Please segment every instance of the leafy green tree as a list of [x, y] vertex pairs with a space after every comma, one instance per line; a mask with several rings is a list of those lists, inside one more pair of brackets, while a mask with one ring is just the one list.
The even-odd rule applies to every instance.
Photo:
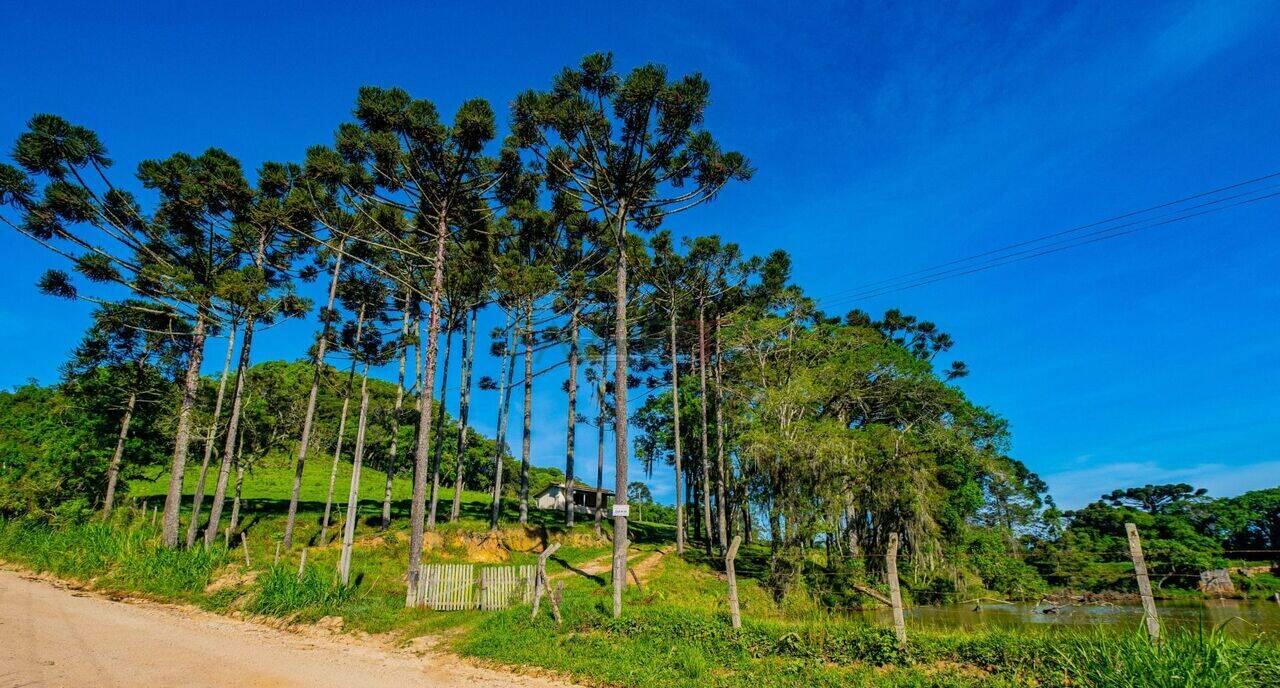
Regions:
[[1103, 499], [1114, 506], [1137, 508], [1152, 514], [1165, 513], [1202, 498], [1208, 491], [1204, 488], [1197, 489], [1188, 484], [1180, 483], [1179, 484], [1149, 485], [1113, 490], [1110, 494], [1103, 495]]
[[[189, 341], [189, 324], [156, 304], [134, 300], [127, 300], [120, 303], [109, 303], [99, 307], [93, 315], [93, 323], [64, 369], [66, 384], [83, 388], [96, 382], [113, 382], [121, 385], [108, 405], [121, 410], [119, 428], [114, 450], [107, 468], [102, 510], [104, 517], [109, 516], [114, 506], [116, 489], [132, 422], [139, 403], [150, 405], [168, 397], [168, 380], [180, 369]], [[98, 374], [102, 368], [110, 368], [109, 374]]]
[[[629, 321], [627, 308], [630, 292], [628, 279], [630, 228], [655, 229], [664, 218], [710, 200], [730, 181], [749, 179], [752, 170], [742, 154], [722, 151], [708, 132], [699, 129], [709, 100], [709, 84], [698, 74], [669, 82], [664, 67], [649, 64], [632, 70], [625, 78], [615, 72], [610, 54], [595, 54], [585, 57], [577, 69], [564, 69], [547, 92], [526, 91], [512, 103], [512, 139], [533, 154], [550, 190], [575, 197], [583, 209], [600, 217], [604, 235], [600, 243], [613, 249], [615, 280], [615, 327], [613, 347], [615, 354], [615, 467], [619, 507], [626, 501], [628, 443], [627, 410]], [[627, 540], [626, 516], [614, 516], [614, 616], [620, 615]]]
[[243, 404], [244, 387], [251, 360], [254, 335], [258, 323], [269, 324], [279, 318], [300, 317], [310, 305], [294, 292], [293, 264], [308, 248], [296, 228], [309, 226], [312, 214], [308, 199], [296, 190], [302, 171], [295, 165], [267, 163], [259, 170], [257, 188], [250, 188], [234, 163], [235, 173], [228, 171], [226, 180], [245, 191], [229, 209], [232, 214], [230, 241], [232, 248], [244, 254], [244, 264], [237, 270], [229, 271], [222, 279], [218, 293], [242, 324], [242, 335], [234, 385], [232, 389], [227, 430], [204, 538], [206, 548], [216, 541], [231, 468], [235, 465], [239, 423]]
[[209, 420], [205, 438], [203, 455], [195, 488], [193, 492], [191, 514], [186, 535], [186, 547], [193, 547], [199, 530], [201, 511], [209, 466], [213, 455], [225, 393], [235, 346], [238, 323], [233, 320], [227, 332], [227, 347], [215, 397], [213, 412]]
[[637, 521], [643, 520], [643, 509], [653, 504], [653, 498], [651, 492], [645, 483], [637, 481], [633, 481], [629, 485], [627, 490], [629, 503], [636, 506], [638, 510], [636, 518]]
[[[33, 382], [9, 391], [0, 391], [0, 515], [76, 520], [88, 517], [101, 493], [110, 456], [111, 437], [118, 429], [118, 419], [87, 412], [92, 406], [75, 402], [57, 387], [40, 387]], [[135, 419], [133, 445], [128, 451], [132, 459], [124, 470], [145, 464], [151, 454], [140, 440], [140, 419]], [[99, 401], [118, 403], [114, 395]], [[93, 374], [108, 374], [106, 368]]]
[[[195, 158], [181, 153], [162, 161], [145, 161], [138, 167], [137, 178], [157, 198], [153, 212], [145, 213], [133, 195], [113, 183], [107, 174], [112, 162], [96, 133], [51, 114], [35, 115], [14, 147], [14, 159], [21, 168], [0, 166], [0, 203], [21, 213], [20, 220], [0, 215], [5, 223], [70, 262], [81, 277], [95, 284], [120, 286], [145, 299], [157, 302], [194, 323], [176, 426], [168, 492], [165, 501], [162, 541], [171, 548], [178, 544], [180, 497], [207, 329], [223, 321], [217, 302], [222, 277], [239, 265], [240, 255], [225, 232], [248, 192], [235, 159], [214, 148]], [[41, 289], [48, 293], [72, 298], [85, 296], [65, 271], [52, 270], [41, 279]]]
[[454, 450], [454, 486], [450, 515], [450, 521], [457, 521], [461, 512], [461, 495], [465, 481], [461, 460], [465, 455], [469, 434], [466, 428], [469, 419], [470, 393], [478, 310], [486, 303], [494, 277], [494, 246], [498, 241], [489, 218], [482, 212], [467, 217], [470, 224], [457, 236], [459, 245], [446, 259], [444, 328], [446, 332], [445, 363], [440, 385], [440, 400], [435, 433], [427, 527], [434, 529], [437, 522], [438, 504], [447, 430], [444, 423], [448, 382], [448, 364], [454, 331], [462, 332], [461, 377], [459, 387], [459, 419]]
[[[676, 543], [676, 553], [683, 556], [685, 543], [683, 479], [684, 479], [681, 428], [678, 333], [677, 323], [683, 303], [681, 297], [689, 291], [688, 279], [692, 276], [687, 261], [676, 252], [670, 233], [662, 230], [649, 241], [653, 257], [650, 280], [659, 298], [664, 300], [667, 319], [671, 411], [670, 419], [672, 426], [669, 434], [674, 475]], [[657, 454], [657, 444], [648, 441], [638, 453], [643, 460], [648, 458], [647, 465], [652, 466], [652, 460]], [[657, 427], [651, 427], [655, 434], [662, 431]], [[648, 437], [650, 433], [641, 436]]]
[[523, 413], [520, 476], [518, 498], [519, 521], [523, 524], [527, 522], [532, 429], [535, 336], [534, 319], [538, 303], [555, 289], [558, 283], [552, 265], [555, 249], [555, 222], [551, 215], [523, 204], [512, 209], [512, 220], [505, 235], [504, 245], [496, 256], [495, 266], [496, 284], [502, 303], [515, 314], [523, 350]]
[[[367, 419], [367, 389], [368, 369], [381, 347], [381, 338], [375, 327], [385, 316], [387, 288], [375, 273], [357, 264], [346, 269], [339, 285], [339, 297], [345, 308], [356, 316], [343, 325], [338, 343], [333, 347], [346, 353], [350, 360], [338, 423], [325, 506], [321, 522], [320, 543], [326, 542], [338, 469], [347, 432], [347, 424], [357, 369], [364, 363], [361, 386], [361, 406]], [[357, 455], [363, 453], [363, 420], [358, 417], [355, 442]], [[353, 480], [358, 477], [353, 469]]]
[[[417, 218], [414, 244], [424, 243], [432, 247], [426, 255], [402, 246], [395, 232], [384, 232], [378, 236], [433, 273], [428, 291], [429, 310], [423, 380], [434, 380], [441, 323], [446, 249], [456, 227], [466, 225], [482, 203], [482, 196], [494, 188], [499, 165], [482, 153], [495, 134], [494, 115], [488, 103], [477, 98], [462, 104], [451, 125], [441, 122], [436, 108], [426, 100], [414, 100], [403, 89], [361, 88], [355, 109], [356, 123], [343, 124], [338, 131], [336, 150], [342, 159], [359, 168], [355, 174], [342, 170], [342, 177], [350, 192], [361, 197], [374, 197]], [[431, 385], [422, 385], [416, 447], [407, 584], [410, 591], [416, 590], [425, 521], [429, 442], [432, 424], [433, 397]]]
[[[589, 247], [590, 236], [599, 236], [599, 228], [572, 197], [561, 194], [553, 202], [552, 214], [558, 233], [555, 268], [559, 282], [559, 294], [554, 306], [555, 312], [569, 312], [569, 317], [561, 336], [568, 341], [566, 393], [567, 406], [565, 484], [571, 486], [575, 482], [576, 434], [579, 417], [577, 401], [580, 375], [582, 319], [583, 309], [588, 306], [589, 283], [598, 271], [592, 268], [598, 264], [596, 252]], [[568, 528], [574, 525], [576, 513], [573, 500], [565, 500], [565, 523]]]
[[376, 325], [387, 321], [386, 314], [388, 291], [387, 285], [376, 275], [354, 275], [343, 294], [344, 305], [349, 309], [358, 312], [358, 321], [354, 335], [345, 345], [354, 362], [362, 365], [360, 401], [350, 483], [339, 565], [339, 576], [344, 585], [349, 582], [351, 560], [358, 509], [360, 480], [366, 446], [366, 437], [369, 407], [369, 371], [372, 366], [387, 362], [390, 358], [391, 347], [385, 346]]
[[1249, 559], [1280, 561], [1280, 487], [1247, 492], [1237, 497], [1215, 500], [1207, 505], [1194, 516], [1198, 522], [1198, 529], [1222, 541], [1225, 547], [1240, 558]]
[[450, 513], [450, 522], [457, 522], [461, 514], [461, 498], [465, 483], [466, 468], [465, 461], [468, 451], [471, 433], [468, 429], [478, 314], [487, 297], [489, 268], [491, 256], [487, 232], [476, 232], [472, 239], [464, 244], [464, 251], [454, 251], [455, 271], [454, 289], [449, 299], [465, 311], [467, 319], [463, 333], [461, 370], [459, 394], [459, 419], [455, 450], [454, 490]]
[[[320, 310], [321, 329], [312, 348], [312, 381], [303, 418], [294, 469], [294, 475], [282, 544], [287, 549], [292, 547], [298, 505], [305, 462], [312, 440], [316, 406], [329, 343], [333, 336], [333, 326], [339, 317], [334, 308], [338, 285], [343, 265], [345, 238], [341, 233], [334, 232], [328, 241], [316, 241], [316, 256], [317, 270], [325, 266], [330, 274], [326, 305]], [[317, 223], [326, 227], [335, 222], [341, 222], [345, 219], [340, 209], [332, 205], [320, 206], [317, 202]], [[310, 179], [304, 181], [306, 193], [313, 199], [318, 195], [329, 196]], [[403, 384], [403, 357], [402, 353], [400, 380]]]

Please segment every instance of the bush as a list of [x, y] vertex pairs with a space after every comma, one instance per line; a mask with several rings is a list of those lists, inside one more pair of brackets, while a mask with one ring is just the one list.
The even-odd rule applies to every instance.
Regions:
[[155, 531], [141, 524], [128, 524], [129, 513], [122, 510], [112, 524], [98, 521], [67, 525], [52, 525], [35, 519], [0, 520], [0, 555], [25, 565], [39, 572], [48, 572], [60, 577], [83, 581], [99, 579], [99, 585], [169, 597], [187, 597], [200, 592], [208, 585], [215, 570], [225, 562], [225, 550], [220, 547], [211, 549], [175, 550], [162, 547]]
[[258, 579], [257, 589], [247, 609], [256, 613], [279, 616], [300, 612], [307, 618], [317, 618], [333, 614], [342, 606], [354, 597], [355, 586], [342, 584], [336, 579], [336, 574], [332, 572], [325, 573], [316, 567], [307, 568], [301, 577], [287, 567], [277, 565], [272, 567]]
[[1280, 653], [1275, 646], [1247, 645], [1229, 640], [1218, 628], [1208, 631], [1178, 631], [1166, 633], [1160, 644], [1153, 643], [1142, 633], [1133, 633], [1122, 636], [1084, 635], [1064, 639], [1058, 646], [1057, 657], [1065, 674], [1071, 677], [1074, 684], [1094, 688], [1257, 688], [1280, 685]]

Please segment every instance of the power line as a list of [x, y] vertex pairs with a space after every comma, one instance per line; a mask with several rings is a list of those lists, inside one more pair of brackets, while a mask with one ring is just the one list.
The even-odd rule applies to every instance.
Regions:
[[[1205, 202], [1162, 216], [1108, 226], [1088, 233], [1048, 243], [1040, 243], [1045, 240], [1110, 222], [1105, 221], [1032, 239], [938, 265], [869, 284], [878, 285], [834, 293], [847, 295], [832, 299], [830, 295], [820, 300], [821, 304], [828, 305], [864, 299], [913, 288], [1001, 266], [1186, 220], [1216, 212], [1273, 198], [1280, 194], [1280, 184], [1265, 187]], [[1245, 182], [1187, 198], [1201, 198], [1225, 189], [1237, 188], [1257, 181]], [[975, 266], [960, 264], [995, 254], [1002, 254]], [[1010, 249], [1037, 243], [1041, 245], [1008, 254]], [[1129, 217], [1149, 211], [1136, 211], [1119, 217]], [[1161, 208], [1183, 202], [1187, 199], [1157, 206]], [[951, 265], [960, 265], [949, 269], [939, 269]], [[1278, 173], [1259, 179], [1275, 177]]]
[[[1116, 223], [1175, 206], [1182, 206], [1191, 201], [1246, 187], [1280, 176], [1280, 170], [1275, 173], [1267, 174], [1170, 201], [1089, 223], [1023, 240], [985, 251], [891, 277], [832, 292], [817, 300], [823, 303], [843, 302], [891, 292], [900, 288], [911, 288], [925, 284], [932, 284], [933, 278], [955, 272], [956, 276], [969, 274], [975, 270], [964, 264], [988, 257], [993, 257], [981, 265], [994, 267], [1006, 264], [1002, 261], [1029, 253], [1044, 254], [1057, 251], [1040, 251], [1044, 248], [1099, 235], [1106, 235], [1108, 239], [1115, 230], [1152, 222], [1156, 217], [1145, 217], [1122, 224]], [[1215, 199], [1187, 207], [1182, 207], [1163, 218], [1177, 221], [1205, 214], [1201, 212], [1183, 217], [1173, 217], [1191, 210], [1215, 205], [1277, 188], [1277, 184], [1266, 187]], [[1267, 196], [1225, 206], [1232, 207], [1274, 196], [1268, 193]], [[1140, 226], [1140, 230], [1171, 223], [1163, 222]], [[1079, 242], [1063, 248], [1072, 248], [1094, 242]], [[1134, 231], [1124, 231], [1113, 235], [1120, 237]], [[1011, 253], [1015, 248], [1031, 247], [1018, 252]], [[1061, 239], [1056, 242], [1045, 244], [1049, 239]], [[1079, 234], [1088, 229], [1094, 229], [1086, 234]]]

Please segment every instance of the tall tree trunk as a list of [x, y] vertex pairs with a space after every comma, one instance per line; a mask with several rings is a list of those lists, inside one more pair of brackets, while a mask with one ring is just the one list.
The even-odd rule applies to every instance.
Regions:
[[605, 440], [607, 416], [607, 383], [609, 347], [605, 341], [602, 345], [600, 365], [600, 373], [597, 383], [598, 414], [597, 457], [597, 469], [594, 511], [594, 528], [597, 535], [601, 535], [601, 525], [603, 510], [603, 471], [605, 460]]
[[430, 294], [430, 310], [421, 400], [414, 464], [415, 469], [411, 507], [411, 526], [408, 567], [406, 579], [408, 592], [407, 599], [410, 604], [416, 604], [413, 594], [417, 587], [423, 545], [428, 451], [428, 440], [431, 436], [433, 387], [440, 329], [441, 304], [444, 288], [444, 279], [446, 248], [449, 231], [447, 222], [448, 210], [447, 206], [440, 208], [440, 213], [437, 220], [433, 279]]
[[227, 349], [224, 359], [224, 366], [220, 376], [214, 411], [206, 437], [203, 459], [192, 499], [192, 511], [186, 535], [186, 548], [194, 546], [198, 531], [207, 473], [212, 455], [223, 402], [225, 389], [232, 361], [238, 323], [233, 321], [229, 335]]
[[391, 511], [395, 463], [391, 461], [389, 456], [384, 477], [384, 492], [382, 506], [380, 526], [380, 531], [386, 531], [389, 527], [391, 520]]
[[[319, 544], [324, 545], [327, 541], [327, 531], [330, 523], [337, 472], [340, 462], [341, 450], [345, 435], [345, 428], [348, 416], [350, 399], [351, 395], [354, 390], [354, 379], [357, 363], [353, 355], [349, 370], [346, 388], [344, 395], [328, 486], [325, 505], [322, 517], [321, 530]], [[362, 338], [365, 309], [362, 305], [358, 314], [355, 341], [359, 342]]]
[[615, 406], [614, 428], [615, 436], [615, 497], [612, 574], [613, 600], [613, 618], [620, 617], [622, 609], [622, 593], [626, 583], [626, 558], [629, 545], [628, 532], [628, 516], [626, 515], [629, 457], [628, 430], [628, 377], [629, 373], [628, 354], [628, 259], [626, 249], [626, 211], [623, 205], [618, 216], [619, 224], [618, 261], [616, 278], [614, 347], [616, 351], [614, 400]]
[[[700, 479], [702, 472], [701, 460], [693, 463], [690, 469], [691, 473], [687, 481], [689, 487], [690, 503], [693, 515], [690, 521], [694, 539], [700, 541], [704, 538], [705, 533], [704, 524], [704, 518], [699, 517], [703, 512], [703, 499], [699, 487], [701, 483]], [[695, 374], [698, 359], [696, 347], [690, 347], [690, 375]], [[704, 401], [700, 397], [699, 404]]]
[[725, 454], [725, 427], [723, 411], [724, 398], [721, 377], [720, 322], [717, 314], [714, 336], [714, 374], [716, 413], [716, 428], [717, 478], [716, 482], [717, 498], [717, 520], [719, 545], [722, 552], [727, 548], [728, 538], [727, 527], [728, 529], [727, 517], [728, 507], [726, 502], [728, 473], [726, 469]]
[[340, 579], [343, 585], [348, 584], [350, 579], [350, 568], [355, 526], [358, 518], [360, 482], [365, 444], [369, 398], [368, 389], [369, 365], [366, 361], [362, 375], [361, 398], [358, 419], [356, 441], [343, 535], [339, 566]]
[[683, 555], [685, 542], [684, 523], [684, 505], [682, 499], [682, 464], [678, 368], [676, 318], [676, 303], [674, 291], [671, 299], [669, 328], [671, 363], [673, 428], [676, 513], [676, 550], [678, 555]]
[[477, 324], [477, 309], [473, 307], [470, 311], [469, 324], [464, 332], [463, 355], [460, 390], [458, 429], [454, 491], [450, 515], [450, 522], [456, 522], [460, 519], [461, 497], [464, 486], [464, 461], [468, 438], [468, 420], [472, 372]]
[[706, 553], [711, 556], [713, 535], [711, 515], [710, 466], [708, 414], [707, 377], [706, 365], [707, 351], [705, 333], [705, 306], [700, 299], [698, 322], [698, 363], [700, 382], [701, 446], [700, 465], [699, 469], [701, 484], [701, 503]]
[[384, 531], [389, 527], [391, 519], [391, 506], [393, 481], [398, 461], [398, 441], [400, 413], [403, 405], [404, 386], [407, 358], [407, 346], [406, 341], [409, 329], [410, 317], [409, 306], [410, 294], [406, 293], [404, 297], [404, 310], [402, 318], [396, 395], [392, 415], [390, 431], [391, 438], [386, 468], [381, 527]]
[[[424, 373], [424, 356], [423, 348], [425, 344], [423, 334], [423, 330], [420, 315], [414, 319], [412, 327], [417, 337], [417, 344], [414, 348], [415, 354], [415, 361], [414, 365], [415, 379], [413, 388], [414, 400], [414, 411], [420, 414], [422, 406], [422, 389]], [[413, 447], [417, 442], [417, 425], [415, 424], [413, 431]], [[411, 480], [416, 477], [417, 468], [416, 464], [411, 466]]]
[[522, 439], [522, 454], [519, 493], [519, 522], [526, 525], [528, 518], [528, 484], [530, 467], [533, 376], [533, 348], [532, 303], [526, 311], [524, 334], [523, 338], [524, 346], [523, 418]]
[[107, 472], [107, 481], [104, 501], [103, 514], [104, 518], [109, 517], [113, 508], [120, 467], [137, 398], [137, 394], [135, 390], [129, 394], [124, 413], [121, 422], [116, 445]]
[[412, 327], [417, 337], [417, 344], [415, 348], [415, 376], [414, 393], [415, 397], [414, 408], [415, 412], [420, 412], [422, 407], [422, 388], [424, 383], [425, 359], [424, 353], [425, 339], [423, 335], [423, 328], [420, 315], [415, 318]]
[[205, 312], [201, 309], [197, 314], [192, 336], [190, 353], [184, 381], [183, 395], [175, 435], [175, 443], [163, 515], [162, 540], [165, 547], [174, 548], [178, 546], [179, 512], [186, 459], [190, 440], [191, 415], [196, 402], [207, 327]]
[[575, 505], [573, 500], [575, 476], [574, 472], [576, 432], [577, 419], [576, 415], [579, 324], [579, 303], [575, 301], [571, 312], [570, 325], [570, 343], [568, 361], [568, 386], [567, 391], [568, 415], [566, 435], [566, 457], [565, 480], [566, 489], [565, 522], [567, 527], [573, 527], [575, 518]]
[[770, 531], [770, 545], [771, 557], [775, 557], [783, 543], [782, 542], [783, 534], [781, 529], [780, 512], [777, 505], [777, 497], [779, 493], [775, 491], [770, 501], [768, 518]]
[[427, 527], [433, 530], [436, 524], [439, 494], [443, 441], [444, 437], [449, 363], [451, 352], [453, 329], [450, 325], [446, 328], [444, 354], [440, 364], [441, 374], [439, 406], [436, 422], [432, 463], [432, 481], [430, 489], [430, 503], [428, 513]]
[[[241, 507], [241, 499], [244, 476], [244, 467], [238, 458], [236, 469], [236, 476], [229, 527], [232, 533], [236, 532], [239, 524], [239, 518]], [[241, 437], [237, 451], [237, 458], [242, 456], [241, 452], [243, 444], [243, 430], [241, 430]]]
[[323, 372], [325, 358], [328, 342], [332, 331], [333, 309], [341, 268], [345, 242], [341, 242], [335, 261], [330, 282], [326, 307], [323, 313], [324, 320], [321, 334], [317, 343], [313, 363], [313, 377], [304, 418], [301, 436], [297, 452], [294, 475], [283, 540], [284, 548], [289, 549], [292, 545], [299, 499], [306, 457], [311, 441], [320, 382]]
[[499, 421], [495, 445], [494, 472], [490, 520], [490, 530], [496, 530], [501, 516], [503, 465], [507, 424], [510, 413], [510, 400], [514, 377], [514, 324], [508, 319], [508, 333], [499, 392]]
[[254, 314], [248, 314], [245, 319], [244, 333], [237, 365], [237, 379], [232, 391], [230, 415], [213, 500], [211, 504], [209, 520], [204, 539], [206, 547], [211, 546], [216, 540], [221, 513], [225, 499], [231, 464], [236, 460], [235, 451], [247, 374], [250, 363], [251, 350], [256, 321]]
[[[244, 333], [237, 368], [237, 381], [232, 393], [232, 404], [224, 446], [224, 454], [221, 458], [219, 473], [210, 512], [210, 519], [205, 534], [205, 545], [207, 549], [215, 541], [222, 508], [224, 503], [229, 472], [232, 462], [239, 461], [236, 444], [241, 413], [243, 408], [246, 380], [251, 358], [252, 343], [256, 324], [256, 314], [252, 305], [246, 308]], [[258, 235], [257, 247], [254, 257], [254, 265], [260, 269], [265, 265], [267, 236], [265, 232]]]

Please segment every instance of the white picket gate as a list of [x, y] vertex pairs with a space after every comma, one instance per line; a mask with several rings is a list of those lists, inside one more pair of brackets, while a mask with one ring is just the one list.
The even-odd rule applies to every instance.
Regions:
[[484, 610], [494, 610], [503, 609], [518, 603], [532, 603], [534, 588], [534, 574], [536, 569], [532, 564], [523, 566], [485, 567], [481, 569], [480, 585], [481, 595], [480, 608]]
[[461, 610], [472, 609], [493, 610], [504, 609], [514, 604], [532, 603], [536, 567], [532, 565], [481, 567], [478, 581], [475, 572], [475, 566], [470, 564], [426, 564], [421, 566], [418, 582], [417, 604], [436, 610]]

